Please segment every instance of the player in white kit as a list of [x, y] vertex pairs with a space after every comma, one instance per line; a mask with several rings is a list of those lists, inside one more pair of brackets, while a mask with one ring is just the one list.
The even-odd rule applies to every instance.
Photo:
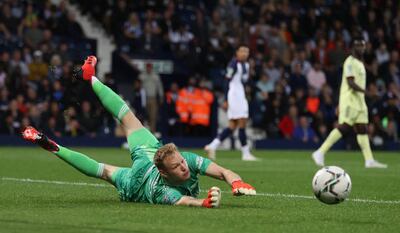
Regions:
[[205, 146], [205, 150], [206, 150], [210, 159], [216, 159], [215, 152], [221, 142], [231, 135], [236, 128], [239, 128], [238, 136], [242, 147], [242, 160], [249, 161], [254, 161], [258, 159], [250, 153], [249, 145], [247, 143], [247, 136], [245, 130], [249, 113], [248, 104], [245, 93], [245, 89], [243, 83], [247, 81], [249, 77], [249, 64], [247, 60], [249, 56], [249, 48], [246, 46], [239, 46], [236, 52], [236, 56], [232, 59], [227, 68], [226, 79], [229, 80], [229, 88], [227, 94], [227, 112], [229, 122], [229, 126], [222, 131], [211, 143]]

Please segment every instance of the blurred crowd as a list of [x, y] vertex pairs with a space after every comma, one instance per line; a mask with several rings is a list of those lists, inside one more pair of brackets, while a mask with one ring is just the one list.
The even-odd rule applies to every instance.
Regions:
[[95, 47], [90, 40], [86, 39], [80, 24], [75, 20], [75, 13], [67, 10], [65, 1], [58, 1], [57, 5], [49, 1], [2, 0], [0, 4], [0, 134], [18, 134], [23, 126], [32, 125], [43, 129], [51, 135], [59, 136], [66, 135], [76, 136], [82, 131], [95, 133], [97, 121], [91, 121], [89, 115], [93, 110], [91, 104], [87, 101], [76, 107], [77, 97], [71, 93], [73, 84], [71, 80], [74, 64], [80, 63], [83, 56], [94, 52]]
[[[370, 120], [369, 133], [376, 145], [385, 140], [397, 140], [400, 129], [400, 5], [398, 1], [382, 0], [357, 1], [335, 0], [294, 1], [230, 0], [169, 1], [155, 0], [133, 2], [125, 0], [103, 1], [70, 1], [78, 4], [84, 14], [88, 14], [111, 34], [121, 53], [141, 55], [148, 57], [171, 57], [190, 70], [186, 85], [162, 82], [155, 89], [142, 77], [134, 81], [132, 104], [143, 120], [148, 121], [152, 131], [159, 131], [168, 120], [170, 128], [164, 131], [174, 133], [175, 122], [193, 126], [193, 130], [184, 133], [191, 135], [201, 131], [201, 135], [209, 135], [212, 110], [197, 113], [204, 115], [208, 113], [208, 120], [201, 123], [190, 123], [194, 112], [188, 112], [190, 119], [185, 119], [185, 105], [181, 101], [197, 105], [199, 99], [205, 100], [197, 90], [204, 90], [214, 98], [201, 104], [211, 109], [213, 104], [222, 107], [221, 101], [225, 69], [239, 43], [247, 44], [251, 50], [250, 63], [250, 81], [245, 86], [250, 105], [251, 126], [265, 132], [266, 138], [283, 138], [317, 142], [324, 138], [337, 122], [337, 107], [343, 60], [349, 55], [349, 47], [353, 35], [361, 30], [367, 43], [365, 58], [368, 82], [366, 99], [369, 107]], [[68, 82], [63, 83], [63, 78], [68, 76], [75, 61], [70, 56], [68, 44], [54, 39], [55, 35], [62, 37], [84, 37], [79, 25], [75, 22], [73, 13], [66, 11], [62, 1], [56, 6], [49, 1], [34, 1], [33, 5], [26, 1], [8, 0], [1, 2], [0, 33], [1, 43], [17, 43], [16, 49], [1, 49], [0, 73], [0, 132], [9, 134], [28, 122], [58, 129], [57, 135], [71, 135], [109, 133], [113, 120], [103, 116], [94, 100], [83, 102], [78, 106], [73, 106], [66, 93]], [[84, 120], [95, 115], [96, 124]], [[111, 75], [107, 75], [106, 81], [115, 86]], [[205, 129], [196, 129], [199, 125]]]

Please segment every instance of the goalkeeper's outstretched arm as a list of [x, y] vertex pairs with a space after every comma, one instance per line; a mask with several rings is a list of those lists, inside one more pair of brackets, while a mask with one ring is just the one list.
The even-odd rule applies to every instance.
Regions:
[[241, 177], [237, 174], [230, 170], [222, 167], [213, 162], [209, 165], [209, 166], [206, 171], [206, 175], [220, 180], [223, 180], [231, 186], [233, 195], [237, 196], [244, 195], [256, 195], [256, 191], [254, 187], [242, 181]]

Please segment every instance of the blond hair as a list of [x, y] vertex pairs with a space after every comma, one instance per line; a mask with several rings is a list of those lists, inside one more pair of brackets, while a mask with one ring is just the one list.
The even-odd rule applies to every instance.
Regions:
[[163, 162], [165, 158], [173, 154], [178, 151], [178, 150], [175, 144], [171, 143], [168, 143], [159, 148], [155, 154], [154, 159], [153, 157], [154, 164], [155, 164], [157, 168], [164, 168], [164, 166]]

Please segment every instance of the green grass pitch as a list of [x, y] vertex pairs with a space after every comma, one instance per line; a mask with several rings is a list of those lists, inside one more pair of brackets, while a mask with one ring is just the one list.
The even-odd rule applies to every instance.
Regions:
[[[219, 152], [217, 162], [241, 175], [243, 179], [256, 187], [258, 195], [254, 197], [233, 197], [228, 186], [220, 181], [205, 177], [201, 178], [201, 188], [206, 189], [217, 184], [224, 192], [220, 209], [180, 207], [119, 202], [117, 193], [113, 187], [102, 181], [84, 176], [53, 155], [38, 148], [26, 148], [0, 147], [0, 232], [92, 232], [174, 232], [308, 232], [400, 232], [400, 153], [375, 152], [376, 159], [389, 164], [389, 168], [381, 170], [364, 168], [361, 152], [331, 152], [327, 157], [327, 164], [340, 166], [350, 174], [353, 184], [352, 192], [349, 199], [338, 205], [324, 205], [312, 197], [311, 181], [314, 174], [318, 169], [311, 160], [309, 151], [253, 151], [263, 160], [259, 162], [241, 162], [239, 152]], [[92, 148], [75, 148], [99, 161], [121, 166], [131, 166], [130, 156], [127, 151], [120, 149]], [[202, 155], [202, 151], [192, 150]]]

